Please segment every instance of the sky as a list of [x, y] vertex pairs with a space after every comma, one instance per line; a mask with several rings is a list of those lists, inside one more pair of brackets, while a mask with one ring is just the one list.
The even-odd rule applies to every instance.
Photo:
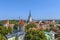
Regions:
[[0, 0], [0, 20], [11, 19], [19, 19], [19, 15], [20, 17], [20, 19], [28, 19], [30, 9], [31, 11], [32, 18], [37, 20], [40, 19], [60, 19], [60, 0]]

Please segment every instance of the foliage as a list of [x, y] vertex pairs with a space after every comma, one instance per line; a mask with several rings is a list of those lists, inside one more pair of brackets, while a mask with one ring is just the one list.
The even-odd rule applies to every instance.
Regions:
[[2, 26], [3, 22], [4, 21], [0, 21], [0, 26]]
[[29, 23], [26, 27], [25, 25], [25, 30], [28, 30], [30, 28], [36, 27], [36, 25], [32, 23], [30, 25]]
[[17, 30], [18, 28], [18, 24], [15, 24], [13, 28]]
[[8, 32], [6, 27], [0, 26], [0, 33], [4, 35], [6, 35]]
[[18, 37], [16, 35], [15, 40], [18, 40]]
[[54, 25], [52, 24], [50, 24], [50, 27], [54, 27]]
[[60, 26], [57, 26], [59, 30], [60, 30]]
[[27, 32], [25, 36], [25, 40], [47, 40], [45, 33], [43, 31], [31, 30]]
[[47, 28], [43, 31], [49, 32], [52, 30]]
[[8, 27], [8, 33], [12, 34], [13, 33], [13, 29], [10, 27]]
[[53, 30], [54, 26], [53, 24], [50, 24], [50, 28], [51, 26], [50, 30]]
[[0, 32], [0, 40], [6, 40], [5, 36], [3, 36]]
[[12, 24], [17, 24], [19, 23], [15, 20], [9, 20], [9, 23]]
[[0, 26], [0, 40], [6, 40], [5, 35], [8, 34], [7, 28], [2, 26]]

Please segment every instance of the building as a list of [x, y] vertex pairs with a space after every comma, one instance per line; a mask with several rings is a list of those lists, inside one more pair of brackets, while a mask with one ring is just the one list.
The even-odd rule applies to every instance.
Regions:
[[25, 32], [16, 32], [18, 33], [11, 34], [7, 34], [6, 36], [7, 40], [15, 40], [15, 39], [17, 35], [18, 40], [24, 40]]
[[14, 24], [9, 24], [9, 20], [4, 20], [3, 22], [3, 26], [8, 28], [9, 27], [13, 28], [14, 26]]
[[[23, 30], [24, 21], [20, 20], [19, 19], [19, 24], [18, 29], [14, 30], [15, 31], [11, 34], [7, 34], [6, 36], [7, 40], [15, 40], [15, 39], [17, 35], [18, 40], [24, 40], [25, 32]], [[10, 27], [14, 26], [12, 25], [11, 23]]]
[[3, 22], [3, 26], [8, 26], [9, 24], [9, 20], [4, 20]]
[[31, 14], [31, 10], [29, 13], [28, 19], [27, 23], [28, 21], [28, 23], [33, 21]]
[[25, 24], [24, 20], [19, 20], [19, 24], [18, 29], [20, 31], [25, 31]]
[[11, 27], [13, 30], [14, 24], [9, 24], [8, 27]]
[[[24, 21], [19, 19], [18, 25], [19, 24], [17, 27], [19, 28], [15, 30], [13, 30], [15, 31], [11, 34], [8, 33], [6, 36], [7, 40], [15, 40], [15, 39], [17, 35], [18, 40], [24, 40], [25, 32], [24, 30], [23, 32], [23, 28], [25, 23]], [[8, 24], [9, 27], [13, 27], [15, 25], [13, 24]]]
[[46, 35], [48, 40], [55, 40], [55, 34], [57, 34], [53, 31], [49, 31], [51, 32], [45, 32], [45, 36]]

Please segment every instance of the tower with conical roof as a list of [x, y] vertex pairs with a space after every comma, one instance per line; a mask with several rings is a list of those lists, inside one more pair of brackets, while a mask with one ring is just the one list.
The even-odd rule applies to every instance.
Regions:
[[31, 15], [31, 11], [29, 11], [28, 22], [32, 22], [33, 20]]
[[22, 31], [22, 26], [20, 24], [20, 20], [21, 22], [20, 17], [19, 15], [19, 20], [18, 25], [19, 23], [18, 27], [18, 31]]

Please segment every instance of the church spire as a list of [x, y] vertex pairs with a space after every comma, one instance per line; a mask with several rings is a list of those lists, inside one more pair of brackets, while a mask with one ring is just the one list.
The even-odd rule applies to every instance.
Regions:
[[29, 12], [29, 16], [31, 17], [31, 9]]
[[30, 9], [28, 19], [30, 19], [31, 15], [31, 11]]
[[32, 20], [31, 11], [29, 11], [28, 22], [32, 22]]

